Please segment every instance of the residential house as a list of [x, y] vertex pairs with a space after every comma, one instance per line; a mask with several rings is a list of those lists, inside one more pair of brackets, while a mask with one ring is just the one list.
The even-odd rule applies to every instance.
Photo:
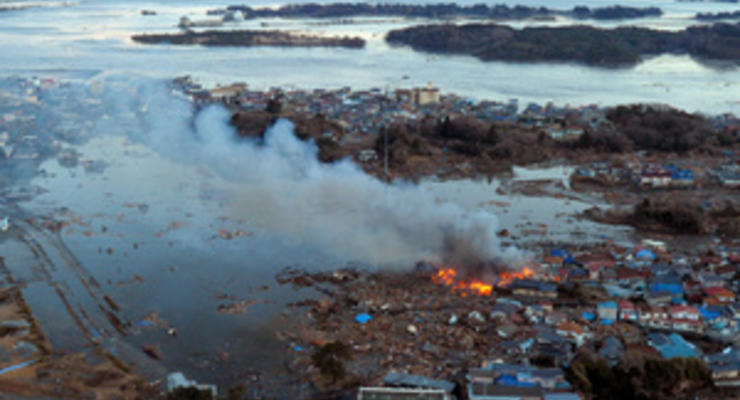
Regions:
[[556, 331], [557, 334], [575, 343], [578, 347], [582, 346], [591, 335], [584, 326], [574, 322], [564, 322], [557, 326]]
[[650, 306], [639, 310], [639, 323], [641, 326], [658, 329], [670, 329], [671, 327], [670, 317], [668, 312], [665, 308], [661, 307]]
[[598, 304], [597, 308], [597, 312], [599, 316], [602, 320], [613, 321], [617, 320], [618, 314], [618, 304], [614, 301], [606, 301]]
[[689, 169], [675, 169], [671, 174], [671, 180], [670, 185], [676, 187], [689, 187], [693, 186], [695, 182], [695, 178], [693, 172]]
[[711, 376], [715, 386], [720, 387], [740, 387], [740, 349], [737, 347], [730, 347], [721, 352], [708, 356], [706, 361], [711, 372]]
[[438, 389], [404, 388], [380, 387], [360, 387], [356, 400], [406, 400], [410, 399], [419, 400], [452, 400], [453, 397], [445, 392], [444, 390]]
[[714, 300], [711, 303], [723, 305], [735, 303], [735, 294], [731, 291], [723, 287], [708, 287], [703, 289], [704, 293], [706, 294], [705, 303], [707, 302], [707, 299]]
[[422, 389], [428, 389], [441, 390], [447, 394], [450, 395], [457, 385], [453, 382], [442, 380], [435, 380], [424, 376], [393, 372], [389, 372], [383, 379], [384, 385], [388, 387], [398, 387]]
[[631, 301], [626, 300], [622, 300], [618, 302], [619, 314], [619, 320], [626, 321], [631, 321], [636, 322], [638, 319], [638, 315], [637, 310], [635, 306]]
[[557, 297], [556, 285], [545, 282], [527, 279], [522, 279], [520, 280], [514, 280], [509, 287], [514, 295], [516, 296], [528, 298], [534, 298], [553, 299]]
[[638, 179], [638, 183], [640, 186], [656, 188], [668, 187], [671, 183], [671, 173], [667, 169], [656, 166], [643, 167]]
[[668, 335], [660, 333], [653, 333], [648, 335], [648, 344], [660, 352], [661, 356], [668, 359], [676, 357], [699, 357], [699, 352], [696, 347], [696, 346], [687, 341], [679, 333], [672, 333]]
[[543, 400], [543, 393], [541, 388], [537, 387], [498, 386], [500, 385], [482, 383], [468, 383], [468, 398], [471, 400]]

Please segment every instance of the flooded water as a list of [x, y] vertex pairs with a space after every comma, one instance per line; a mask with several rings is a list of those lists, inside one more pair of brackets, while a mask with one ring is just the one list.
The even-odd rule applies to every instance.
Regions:
[[[89, 121], [94, 128], [82, 143], [64, 143], [67, 152], [75, 150], [79, 162], [73, 167], [63, 167], [54, 157], [40, 164], [34, 177], [17, 180], [17, 188], [34, 187], [39, 194], [2, 210], [17, 231], [0, 243], [8, 275], [25, 286], [24, 293], [54, 346], [73, 352], [89, 348], [88, 340], [101, 340], [107, 348], [127, 361], [135, 361], [155, 377], [165, 371], [181, 370], [197, 379], [227, 386], [257, 371], [276, 380], [285, 379], [284, 355], [293, 350], [291, 344], [278, 341], [275, 333], [290, 326], [280, 315], [287, 304], [316, 293], [276, 284], [275, 275], [289, 265], [309, 270], [330, 270], [350, 265], [372, 268], [378, 267], [311, 240], [313, 231], [323, 227], [307, 225], [306, 235], [271, 229], [258, 214], [259, 205], [243, 209], [241, 197], [260, 187], [201, 158], [155, 149], [136, 132], [130, 136], [116, 132], [116, 127], [133, 124], [126, 118], [111, 124], [111, 114], [69, 114], [68, 126], [86, 126]], [[548, 196], [529, 196], [508, 190], [513, 183], [547, 179], [567, 193], [563, 183], [572, 171], [567, 166], [542, 169], [515, 169], [512, 177], [500, 180], [423, 181], [418, 196], [432, 196], [443, 208], [452, 204], [469, 213], [484, 210], [497, 217], [497, 228], [511, 232], [506, 244], [525, 247], [541, 242], [627, 240], [631, 230], [576, 220], [574, 215], [597, 203], [598, 199], [588, 202]], [[161, 364], [141, 361], [140, 345], [159, 345], [165, 356]], [[115, 318], [123, 324], [123, 337], [106, 313], [108, 297], [116, 306]], [[246, 305], [245, 313], [220, 313], [218, 308], [242, 302]], [[368, 211], [350, 204], [331, 204], [351, 214]], [[56, 90], [83, 94], [82, 90], [52, 89], [41, 99], [53, 98]], [[61, 224], [58, 230], [50, 230], [39, 216]], [[141, 118], [152, 118], [157, 109], [148, 109]], [[176, 338], [165, 333], [168, 327], [178, 329]], [[229, 157], [248, 157], [237, 148]], [[38, 115], [39, 120], [54, 112], [48, 109]], [[150, 326], [152, 321], [164, 321], [162, 326]], [[102, 168], [85, 168], [92, 164]], [[583, 234], [598, 231], [599, 235]]]
[[[603, 104], [608, 105], [637, 102], [667, 103], [691, 111], [701, 111], [712, 114], [740, 111], [740, 71], [735, 67], [716, 68], [701, 64], [686, 56], [667, 55], [649, 59], [632, 68], [613, 70], [570, 64], [483, 62], [467, 56], [433, 56], [387, 45], [382, 38], [388, 30], [415, 24], [419, 22], [400, 19], [361, 19], [359, 24], [325, 26], [311, 20], [285, 21], [267, 21], [268, 27], [261, 27], [261, 21], [242, 22], [223, 28], [284, 29], [335, 35], [361, 35], [369, 41], [363, 50], [314, 48], [205, 48], [197, 46], [151, 46], [131, 43], [130, 35], [144, 32], [174, 32], [180, 16], [187, 15], [193, 19], [204, 19], [206, 9], [228, 5], [222, 2], [200, 0], [179, 2], [153, 2], [83, 1], [19, 11], [0, 13], [0, 49], [3, 55], [0, 74], [19, 74], [84, 79], [107, 73], [133, 73], [164, 79], [189, 74], [206, 85], [245, 81], [255, 88], [290, 86], [305, 88], [326, 87], [385, 88], [408, 87], [433, 82], [445, 92], [453, 92], [464, 96], [505, 101], [511, 98], [542, 103], [551, 101], [559, 105]], [[667, 1], [627, 1], [626, 6], [660, 6], [665, 12], [664, 17], [639, 20], [602, 22], [584, 21], [603, 26], [631, 24], [662, 29], [680, 29], [695, 23], [690, 18], [696, 12], [732, 11], [740, 7], [736, 4], [706, 2], [694, 3]], [[568, 1], [548, 2], [547, 7], [564, 9], [583, 4], [593, 7], [613, 5], [606, 1]], [[140, 16], [140, 9], [155, 9], [157, 16]], [[542, 5], [536, 1], [509, 2], [509, 4]], [[569, 24], [573, 21], [559, 20], [554, 24]]]
[[[18, 176], [14, 190], [22, 194], [37, 188], [40, 194], [20, 203], [4, 197], [0, 213], [10, 215], [14, 230], [0, 239], [7, 274], [25, 286], [24, 294], [54, 345], [74, 352], [90, 346], [80, 333], [81, 325], [88, 338], [101, 339], [110, 350], [131, 362], [141, 345], [157, 344], [165, 355], [162, 365], [150, 365], [153, 376], [164, 370], [181, 370], [196, 379], [226, 386], [256, 373], [281, 379], [285, 354], [294, 349], [276, 339], [276, 331], [288, 325], [279, 315], [286, 304], [314, 293], [276, 285], [275, 274], [289, 265], [312, 270], [329, 270], [359, 261], [256, 223], [260, 216], [244, 212], [234, 201], [251, 186], [184, 158], [167, 157], [135, 136], [109, 133], [111, 122], [101, 115], [63, 121], [73, 131], [86, 127], [85, 143], [63, 144], [80, 152], [80, 159], [103, 163], [101, 170], [62, 166], [52, 158]], [[111, 76], [143, 76], [163, 80], [187, 74], [207, 84], [247, 81], [253, 88], [291, 85], [306, 88], [351, 86], [356, 88], [412, 86], [432, 81], [444, 90], [472, 97], [506, 100], [510, 98], [560, 104], [660, 102], [713, 114], [740, 110], [740, 73], [737, 68], [721, 69], [707, 67], [683, 56], [659, 56], [630, 69], [610, 70], [567, 64], [484, 63], [469, 57], [436, 57], [387, 46], [381, 38], [385, 31], [419, 22], [402, 20], [365, 20], [353, 25], [319, 25], [314, 21], [268, 21], [268, 27], [329, 34], [360, 34], [370, 41], [364, 50], [255, 48], [241, 49], [137, 45], [128, 40], [131, 34], [143, 32], [171, 32], [182, 14], [205, 19], [205, 10], [228, 3], [201, 0], [176, 2], [123, 2], [85, 1], [0, 13], [0, 76], [15, 74], [62, 78], [78, 83], [99, 82]], [[454, 204], [467, 211], [485, 210], [498, 217], [498, 229], [510, 231], [505, 241], [525, 247], [540, 242], [628, 241], [632, 230], [579, 220], [573, 216], [598, 203], [599, 199], [571, 198], [567, 184], [570, 168], [516, 169], [513, 177], [500, 180], [425, 181], [420, 186], [440, 203]], [[678, 30], [692, 23], [688, 18], [698, 11], [730, 11], [738, 6], [732, 4], [630, 1], [625, 5], [662, 7], [666, 17], [639, 21], [639, 25]], [[125, 336], [117, 334], [109, 315], [100, 314], [107, 295], [120, 309], [114, 314], [125, 326]], [[546, 195], [526, 195], [511, 188], [531, 180], [545, 180]], [[242, 302], [248, 305], [244, 314], [219, 314], [219, 306]], [[39, 224], [39, 215], [67, 223], [55, 233]], [[551, 8], [570, 8], [584, 2], [563, 0], [547, 3]], [[153, 318], [178, 331], [176, 338], [160, 326], [150, 327]], [[140, 9], [156, 9], [158, 16], [141, 17]], [[244, 28], [263, 28], [253, 21], [235, 25]], [[613, 3], [591, 0], [588, 6], [605, 6]], [[540, 5], [530, 0], [510, 4]]]

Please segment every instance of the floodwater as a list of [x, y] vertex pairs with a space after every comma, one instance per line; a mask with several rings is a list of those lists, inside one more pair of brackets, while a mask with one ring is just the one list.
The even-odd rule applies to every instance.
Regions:
[[[82, 159], [106, 162], [103, 171], [86, 171], [82, 166], [66, 168], [53, 159], [45, 161], [32, 176], [16, 181], [18, 192], [38, 187], [40, 194], [17, 204], [5, 198], [0, 213], [10, 215], [14, 229], [0, 238], [0, 252], [5, 259], [6, 273], [25, 286], [24, 293], [54, 345], [74, 352], [88, 347], [71, 315], [81, 316], [88, 337], [97, 338], [122, 358], [141, 363], [139, 345], [157, 344], [166, 356], [160, 365], [149, 365], [146, 371], [181, 370], [195, 379], [228, 385], [256, 375], [282, 377], [284, 356], [294, 348], [277, 340], [274, 333], [288, 325], [279, 315], [286, 304], [313, 293], [276, 285], [275, 274], [287, 266], [296, 265], [309, 270], [330, 270], [358, 261], [338, 258], [327, 251], [256, 225], [232, 204], [233, 196], [244, 188], [214, 172], [161, 154], [123, 135], [109, 135], [103, 129], [92, 131], [86, 144], [64, 144], [79, 151]], [[128, 40], [132, 33], [173, 31], [180, 15], [205, 18], [205, 9], [228, 4], [202, 0], [176, 2], [154, 1], [130, 2], [78, 1], [0, 14], [0, 75], [33, 75], [81, 82], [113, 75], [134, 75], [166, 80], [186, 73], [207, 84], [247, 81], [252, 87], [293, 86], [306, 88], [351, 86], [356, 88], [412, 86], [432, 81], [446, 91], [479, 98], [581, 104], [592, 103], [661, 102], [714, 114], [738, 110], [740, 75], [737, 68], [713, 69], [681, 56], [656, 57], [630, 69], [611, 70], [566, 64], [484, 63], [469, 57], [437, 57], [385, 45], [381, 33], [416, 22], [403, 20], [375, 21], [352, 25], [317, 25], [315, 21], [268, 21], [276, 27], [330, 34], [359, 34], [371, 41], [365, 50], [249, 48], [241, 49], [137, 45]], [[469, 210], [484, 209], [499, 215], [499, 225], [525, 246], [542, 241], [628, 241], [631, 229], [607, 227], [573, 217], [600, 200], [531, 196], [507, 191], [515, 181], [550, 179], [556, 187], [571, 171], [566, 168], [516, 169], [513, 178], [501, 180], [426, 181], [420, 184], [441, 202], [453, 202]], [[697, 11], [730, 11], [738, 6], [733, 4], [628, 1], [627, 6], [657, 5], [667, 11], [665, 18], [640, 21], [642, 25], [677, 30], [691, 23], [687, 18]], [[126, 324], [126, 336], [119, 335], [98, 310], [104, 296], [108, 296], [121, 308], [115, 315]], [[55, 233], [25, 219], [45, 216], [70, 223]], [[178, 332], [177, 338], [167, 335], [164, 329], [148, 327], [143, 320], [154, 313]], [[218, 306], [239, 301], [250, 303], [244, 314], [219, 314]], [[564, 0], [547, 3], [551, 8], [570, 8], [585, 2]], [[267, 382], [255, 396], [277, 393]], [[140, 9], [156, 9], [157, 17], [142, 17]], [[605, 6], [613, 3], [591, 0], [588, 6]], [[220, 231], [245, 233], [224, 239]], [[255, 21], [236, 26], [255, 27]], [[539, 4], [530, 0], [511, 4]], [[69, 121], [71, 127], [86, 121]]]
[[[188, 74], [207, 85], [245, 81], [255, 88], [282, 86], [306, 88], [326, 87], [385, 88], [409, 87], [433, 82], [445, 92], [453, 92], [466, 97], [506, 101], [511, 98], [542, 103], [551, 101], [559, 105], [603, 104], [608, 105], [638, 102], [666, 103], [688, 110], [715, 114], [740, 111], [740, 72], [737, 67], [703, 65], [686, 56], [668, 55], [648, 59], [634, 67], [614, 70], [572, 64], [484, 62], [465, 56], [438, 56], [415, 52], [405, 47], [389, 47], [382, 38], [388, 30], [419, 23], [402, 19], [359, 19], [362, 23], [346, 25], [323, 25], [311, 20], [287, 21], [267, 21], [267, 28], [260, 26], [262, 21], [250, 21], [228, 25], [223, 29], [284, 29], [334, 35], [361, 35], [369, 41], [366, 49], [296, 48], [205, 48], [198, 46], [152, 46], [133, 43], [129, 37], [135, 33], [174, 32], [180, 16], [186, 15], [195, 20], [207, 18], [205, 11], [228, 3], [201, 0], [172, 3], [151, 1], [133, 2], [105, 1], [53, 2], [47, 7], [0, 13], [0, 48], [3, 60], [0, 73], [86, 79], [100, 74], [131, 73], [165, 79]], [[628, 1], [621, 3], [631, 6], [657, 6], [665, 9], [664, 17], [630, 21], [584, 22], [604, 26], [634, 24], [661, 29], [680, 29], [693, 24], [691, 17], [695, 12], [737, 11], [738, 4], [706, 2]], [[549, 7], [564, 9], [583, 4], [594, 7], [610, 5], [614, 2], [564, 0], [545, 4]], [[157, 16], [141, 16], [140, 9], [155, 9]], [[542, 5], [530, 0], [508, 4]], [[270, 2], [247, 2], [251, 5], [275, 5]], [[554, 24], [570, 24], [574, 21], [560, 20]]]

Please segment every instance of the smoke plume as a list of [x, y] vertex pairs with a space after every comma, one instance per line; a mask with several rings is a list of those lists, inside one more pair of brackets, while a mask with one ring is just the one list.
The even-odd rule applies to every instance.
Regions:
[[[498, 222], [496, 215], [483, 210], [467, 210], [454, 202], [436, 202], [434, 195], [422, 186], [405, 182], [386, 183], [367, 174], [349, 159], [327, 165], [318, 161], [318, 149], [313, 143], [299, 140], [293, 133], [293, 126], [289, 120], [280, 120], [266, 132], [262, 140], [239, 138], [229, 122], [230, 113], [223, 107], [211, 106], [196, 113], [189, 102], [174, 95], [164, 86], [106, 79], [98, 85], [108, 113], [119, 117], [107, 121], [107, 130], [125, 129], [126, 134], [179, 161], [214, 171], [237, 186], [233, 202], [234, 211], [250, 223], [298, 242], [319, 246], [343, 258], [384, 265], [411, 265], [421, 259], [440, 262], [451, 261], [462, 264], [498, 263], [515, 264], [521, 261], [521, 253], [514, 248], [503, 248], [497, 238]], [[135, 114], [135, 124], [128, 121]], [[126, 121], [117, 121], [126, 114]]]

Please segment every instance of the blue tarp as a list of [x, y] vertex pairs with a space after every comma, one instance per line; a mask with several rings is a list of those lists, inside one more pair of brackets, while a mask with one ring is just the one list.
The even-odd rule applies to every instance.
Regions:
[[601, 319], [600, 321], [601, 325], [611, 325], [615, 322], [613, 320], [609, 319]]
[[595, 319], [595, 315], [589, 312], [585, 311], [581, 314], [581, 317], [585, 320], [589, 321], [593, 321]]
[[683, 294], [683, 286], [679, 283], [672, 283], [656, 282], [649, 285], [650, 291], [655, 292], [669, 292], [676, 295]]
[[570, 255], [569, 255], [563, 259], [563, 265], [571, 264], [575, 264], [577, 263], [575, 259]]
[[531, 382], [527, 382], [519, 381], [515, 375], [507, 374], [503, 374], [495, 379], [495, 384], [503, 386], [529, 387], [534, 387], [538, 384]]
[[635, 257], [639, 259], [648, 259], [653, 260], [658, 257], [650, 250], [648, 249], [642, 249], [635, 254]]
[[372, 318], [372, 316], [366, 313], [361, 313], [355, 316], [355, 320], [357, 323], [364, 324], [371, 320]]
[[698, 307], [698, 309], [704, 319], [709, 320], [710, 320], [714, 319], [720, 316], [720, 314], [721, 313], [708, 310], [702, 307]]
[[550, 256], [555, 257], [559, 257], [564, 258], [568, 256], [568, 252], [566, 250], [560, 249], [551, 249], [550, 252]]

